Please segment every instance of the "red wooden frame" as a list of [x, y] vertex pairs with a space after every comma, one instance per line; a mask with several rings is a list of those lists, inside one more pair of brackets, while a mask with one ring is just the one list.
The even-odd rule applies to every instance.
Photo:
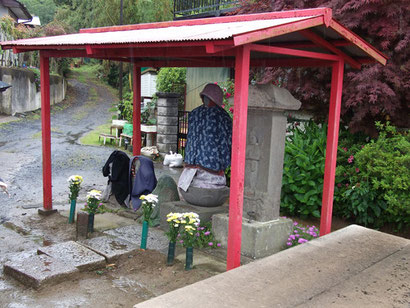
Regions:
[[43, 176], [43, 207], [45, 211], [52, 210], [52, 185], [51, 152], [51, 140], [50, 117], [50, 90], [49, 63], [49, 58], [40, 53], [40, 71], [41, 93], [41, 108], [42, 130], [42, 142]]
[[[133, 155], [139, 155], [141, 146], [140, 115], [141, 92], [141, 66], [165, 67], [179, 66], [188, 67], [235, 67], [236, 72], [235, 89], [235, 110], [233, 123], [231, 188], [230, 192], [227, 269], [232, 269], [240, 265], [246, 141], [249, 67], [253, 66], [282, 67], [332, 66], [331, 96], [330, 100], [325, 169], [323, 189], [320, 235], [325, 235], [331, 231], [334, 182], [337, 153], [337, 147], [343, 80], [344, 62], [355, 68], [360, 68], [361, 64], [374, 60], [386, 65], [387, 57], [337, 22], [332, 19], [332, 10], [327, 8], [307, 10], [277, 12], [158, 23], [120, 26], [92, 29], [82, 29], [79, 33], [97, 33], [111, 31], [121, 31], [189, 26], [217, 23], [237, 22], [267, 19], [299, 17], [307, 17], [306, 19], [279, 25], [261, 30], [245, 32], [224, 40], [163, 42], [155, 43], [93, 44], [71, 44], [55, 45], [52, 38], [24, 40], [20, 43], [12, 42], [1, 43], [4, 50], [12, 48], [15, 53], [36, 50], [40, 50], [42, 136], [43, 164], [43, 198], [45, 210], [52, 210], [51, 147], [50, 116], [49, 57], [88, 57], [133, 62]], [[271, 46], [255, 44], [271, 37], [297, 31], [311, 41], [305, 42], [281, 42]], [[325, 25], [341, 35], [341, 40], [326, 40], [309, 29], [319, 25]], [[353, 58], [336, 47], [355, 45], [372, 58]], [[302, 50], [314, 47], [325, 48], [325, 53]], [[272, 54], [280, 54], [284, 57], [273, 57]]]

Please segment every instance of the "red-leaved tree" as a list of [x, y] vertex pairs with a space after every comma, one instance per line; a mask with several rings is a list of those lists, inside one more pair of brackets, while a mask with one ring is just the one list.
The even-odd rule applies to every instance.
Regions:
[[[334, 18], [363, 38], [389, 57], [387, 65], [373, 64], [363, 65], [361, 70], [346, 69], [344, 77], [344, 84], [342, 104], [342, 120], [353, 132], [364, 131], [371, 134], [375, 132], [374, 125], [375, 120], [389, 120], [395, 125], [401, 127], [408, 127], [410, 94], [410, 26], [410, 0], [323, 0], [265, 0], [245, 1], [241, 0], [239, 9], [234, 14], [243, 14], [323, 7], [332, 8]], [[327, 68], [313, 69], [291, 69], [270, 68], [264, 70], [260, 82], [265, 82], [281, 80], [284, 86], [303, 102], [304, 109], [313, 111], [316, 116], [325, 116], [328, 111], [328, 106], [331, 70]]]

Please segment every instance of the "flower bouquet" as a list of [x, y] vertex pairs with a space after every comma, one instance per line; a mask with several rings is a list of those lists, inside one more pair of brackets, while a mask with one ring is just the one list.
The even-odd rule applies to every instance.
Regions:
[[88, 229], [89, 233], [94, 231], [94, 215], [97, 213], [101, 212], [103, 204], [101, 202], [100, 204], [101, 196], [101, 191], [95, 190], [91, 190], [87, 195], [87, 201], [83, 210], [89, 213]]
[[193, 247], [196, 240], [197, 227], [199, 226], [200, 222], [199, 215], [192, 212], [184, 213], [183, 212], [181, 221], [182, 227], [182, 238], [184, 247], [186, 247], [186, 259], [185, 270], [191, 270], [193, 267]]
[[166, 234], [169, 240], [169, 246], [167, 260], [167, 265], [172, 265], [174, 260], [175, 252], [175, 247], [177, 238], [179, 234], [179, 230], [181, 225], [181, 221], [183, 217], [181, 213], [170, 213], [168, 214], [167, 215], [167, 221], [169, 226], [169, 230]]
[[81, 188], [81, 184], [83, 180], [82, 176], [78, 175], [73, 175], [68, 178], [69, 188], [70, 192], [69, 193], [69, 200], [71, 204], [70, 211], [69, 219], [69, 223], [73, 223], [74, 222], [74, 218], [76, 205], [76, 201], [78, 197], [79, 192]]
[[153, 194], [148, 194], [150, 195], [143, 195], [139, 198], [142, 200], [143, 222], [143, 224], [141, 242], [140, 248], [142, 249], [146, 249], [146, 245], [148, 233], [148, 228], [152, 213], [154, 209], [154, 208], [158, 202], [158, 196]]

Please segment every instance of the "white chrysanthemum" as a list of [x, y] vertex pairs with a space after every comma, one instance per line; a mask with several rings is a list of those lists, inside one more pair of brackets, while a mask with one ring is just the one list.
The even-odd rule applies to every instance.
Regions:
[[101, 191], [95, 190], [90, 190], [92, 191], [88, 192], [87, 197], [87, 199], [93, 198], [99, 200], [100, 200], [102, 195], [101, 196]]

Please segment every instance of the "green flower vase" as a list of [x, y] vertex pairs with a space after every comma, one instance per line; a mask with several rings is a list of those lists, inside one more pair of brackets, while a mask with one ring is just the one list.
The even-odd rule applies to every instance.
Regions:
[[175, 253], [175, 249], [176, 243], [174, 242], [169, 242], [168, 252], [167, 259], [167, 265], [169, 266], [173, 265], [174, 261]]
[[142, 231], [141, 242], [140, 248], [145, 250], [147, 245], [148, 229], [149, 226], [148, 221], [144, 220], [143, 223]]
[[71, 224], [74, 223], [75, 212], [76, 206], [76, 199], [72, 199], [74, 200], [71, 200], [70, 212], [69, 217], [69, 221], [67, 221]]
[[86, 230], [90, 233], [94, 232], [94, 218], [95, 214], [93, 213], [89, 213], [88, 216], [88, 230]]
[[185, 270], [191, 270], [193, 267], [193, 247], [187, 247], [186, 250], [186, 257]]

